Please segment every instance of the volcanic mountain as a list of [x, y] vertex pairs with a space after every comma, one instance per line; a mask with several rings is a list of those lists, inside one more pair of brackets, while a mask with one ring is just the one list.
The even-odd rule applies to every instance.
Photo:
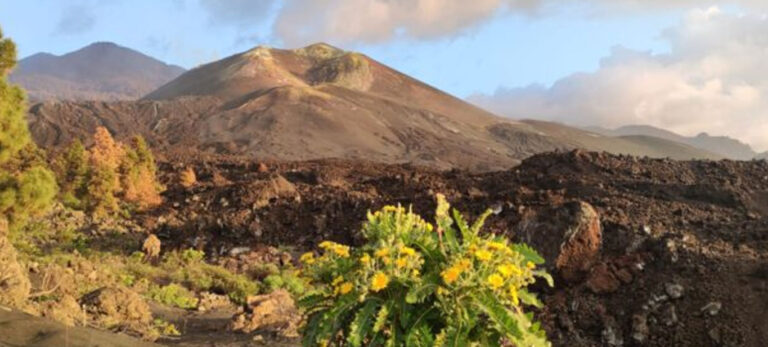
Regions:
[[649, 136], [687, 144], [697, 148], [719, 154], [727, 158], [739, 160], [749, 160], [755, 158], [758, 154], [750, 146], [735, 139], [725, 136], [712, 136], [706, 133], [701, 133], [696, 136], [689, 137], [677, 134], [668, 130], [646, 125], [628, 125], [613, 129], [609, 129], [598, 127], [589, 127], [585, 129], [609, 136]]
[[136, 51], [107, 42], [99, 42], [70, 53], [60, 56], [44, 53], [39, 53], [20, 60], [18, 67], [10, 77], [11, 81], [24, 87], [32, 100], [42, 101], [47, 100], [135, 100], [178, 76], [186, 70], [180, 67], [166, 64]]
[[33, 106], [30, 113], [31, 128], [38, 142], [44, 145], [66, 144], [72, 136], [84, 137], [99, 125], [105, 125], [119, 136], [138, 131], [154, 144], [176, 150], [195, 149], [249, 155], [267, 159], [302, 160], [333, 157], [388, 162], [409, 162], [441, 168], [461, 167], [476, 170], [504, 169], [535, 153], [576, 148], [681, 159], [720, 157], [687, 145], [650, 137], [614, 138], [553, 123], [530, 121], [519, 122], [499, 117], [396, 71], [362, 54], [346, 51], [324, 44], [316, 44], [292, 50], [260, 47], [190, 70], [136, 102], [118, 102], [44, 103]]

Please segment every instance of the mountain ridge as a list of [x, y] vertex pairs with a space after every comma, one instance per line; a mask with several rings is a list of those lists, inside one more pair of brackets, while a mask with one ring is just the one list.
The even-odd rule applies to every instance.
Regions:
[[156, 145], [175, 150], [197, 150], [254, 156], [260, 158], [286, 160], [308, 160], [326, 158], [362, 159], [393, 163], [407, 162], [444, 169], [457, 168], [485, 171], [506, 169], [535, 153], [578, 148], [634, 155], [667, 156], [677, 159], [719, 159], [714, 153], [652, 139], [626, 139], [606, 137], [556, 123], [512, 120], [498, 116], [393, 69], [365, 55], [320, 43], [297, 49], [280, 49], [260, 46], [190, 70], [147, 94], [140, 101], [59, 103], [36, 104], [30, 111], [31, 128], [38, 142], [47, 146], [63, 145], [74, 136], [83, 138], [98, 125], [105, 125], [119, 137], [129, 131], [141, 133]]
[[112, 43], [103, 41], [93, 43], [77, 50], [61, 55], [56, 55], [45, 52], [37, 53], [20, 60], [18, 66], [10, 76], [10, 81], [24, 87], [33, 101], [61, 100], [73, 101], [88, 100], [130, 100], [137, 99], [186, 71], [178, 66], [165, 63], [135, 50]]

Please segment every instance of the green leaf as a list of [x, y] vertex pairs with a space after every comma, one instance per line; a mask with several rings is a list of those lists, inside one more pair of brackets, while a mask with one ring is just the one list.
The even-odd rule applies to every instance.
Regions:
[[438, 287], [439, 275], [432, 273], [422, 277], [422, 281], [410, 288], [406, 295], [406, 302], [409, 304], [423, 303], [422, 302], [436, 291]]
[[457, 209], [452, 209], [453, 218], [456, 223], [456, 225], [461, 233], [462, 239], [465, 244], [473, 237], [470, 234], [470, 230], [468, 225], [466, 221], [461, 214]]
[[389, 313], [389, 305], [383, 305], [377, 314], [377, 316], [375, 322], [373, 326], [373, 330], [374, 332], [378, 332], [382, 330], [388, 321]]
[[464, 347], [469, 345], [467, 333], [469, 333], [460, 327], [449, 326], [444, 328], [438, 336], [435, 341], [434, 346], [439, 347]]
[[408, 332], [406, 338], [406, 347], [434, 347], [434, 339], [433, 334], [429, 326], [425, 323], [423, 323], [411, 328]]
[[545, 280], [550, 287], [554, 287], [554, 280], [552, 276], [550, 274], [543, 270], [537, 270], [532, 272], [533, 275], [537, 277], [545, 279]]
[[487, 209], [483, 214], [476, 219], [471, 228], [471, 231], [473, 235], [478, 235], [487, 218], [492, 214], [492, 210], [491, 209]]
[[521, 254], [527, 260], [525, 261], [530, 261], [538, 265], [545, 263], [545, 259], [541, 256], [532, 248], [526, 244], [521, 243], [512, 245], [511, 249]]
[[517, 321], [511, 314], [503, 304], [499, 302], [496, 296], [487, 292], [483, 292], [472, 295], [473, 301], [478, 308], [487, 315], [490, 320], [495, 323], [502, 333], [509, 336], [521, 336], [522, 334]]
[[543, 307], [543, 305], [539, 299], [537, 298], [535, 294], [528, 292], [528, 290], [523, 288], [521, 288], [518, 292], [519, 299], [524, 303], [524, 304], [533, 306], [539, 308]]
[[374, 313], [379, 305], [379, 301], [368, 300], [358, 311], [354, 319], [349, 327], [349, 333], [346, 341], [352, 346], [359, 347], [366, 338], [372, 332], [373, 328]]

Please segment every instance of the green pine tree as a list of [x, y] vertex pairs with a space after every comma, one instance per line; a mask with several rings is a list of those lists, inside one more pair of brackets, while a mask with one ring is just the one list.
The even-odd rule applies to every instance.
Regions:
[[26, 120], [26, 107], [25, 95], [22, 89], [8, 83], [7, 76], [16, 63], [16, 48], [14, 42], [4, 37], [0, 30], [0, 214], [6, 215], [11, 222], [12, 228], [23, 223], [29, 214], [42, 213], [48, 208], [55, 197], [57, 190], [55, 177], [36, 156], [39, 153], [31, 139]]
[[71, 208], [78, 209], [84, 209], [84, 205], [83, 201], [87, 192], [87, 181], [89, 172], [88, 159], [88, 154], [83, 144], [79, 139], [75, 139], [68, 147], [54, 162], [59, 184], [61, 188], [60, 196], [65, 205]]

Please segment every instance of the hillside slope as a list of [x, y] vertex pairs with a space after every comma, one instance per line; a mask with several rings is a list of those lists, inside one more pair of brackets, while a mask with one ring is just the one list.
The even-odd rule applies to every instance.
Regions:
[[330, 158], [363, 159], [390, 163], [407, 162], [445, 169], [457, 167], [483, 171], [508, 168], [534, 153], [582, 147], [592, 150], [683, 159], [698, 158], [717, 159], [717, 155], [685, 146], [673, 146], [666, 142], [611, 138], [553, 123], [537, 122], [519, 122], [499, 117], [396, 71], [362, 54], [346, 51], [324, 44], [316, 44], [299, 49], [289, 50], [260, 47], [191, 70], [135, 102], [116, 102], [44, 103], [32, 107], [30, 118], [32, 131], [40, 144], [53, 146], [68, 142], [74, 134], [82, 137], [99, 125], [105, 125], [120, 137], [135, 132], [141, 133], [155, 144], [181, 151], [195, 149], [221, 153], [244, 154], [266, 159], [299, 160]]
[[609, 129], [597, 127], [589, 127], [588, 130], [608, 136], [649, 136], [686, 144], [709, 152], [716, 153], [722, 157], [740, 160], [749, 160], [755, 157], [757, 154], [750, 146], [730, 137], [724, 136], [712, 136], [706, 133], [700, 133], [699, 135], [691, 137], [686, 137], [670, 131], [646, 125], [630, 125], [613, 129]]
[[136, 51], [107, 42], [99, 42], [70, 53], [59, 56], [46, 53], [39, 53], [21, 60], [17, 68], [10, 76], [10, 80], [24, 87], [32, 100], [42, 101], [47, 100], [130, 100], [137, 99], [186, 71], [180, 67], [166, 64]]

